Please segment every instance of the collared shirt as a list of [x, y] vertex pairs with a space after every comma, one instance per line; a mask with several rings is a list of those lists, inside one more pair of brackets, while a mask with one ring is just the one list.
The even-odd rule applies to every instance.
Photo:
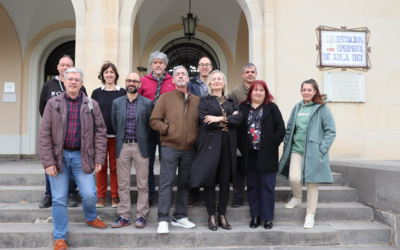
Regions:
[[126, 109], [126, 115], [125, 134], [125, 139], [137, 139], [136, 134], [136, 120], [137, 100], [137, 96], [131, 103], [130, 101], [128, 97], [127, 96]]
[[[250, 124], [250, 128], [248, 132], [249, 136], [250, 134], [252, 148], [256, 150], [259, 150], [260, 145], [261, 127], [262, 127], [261, 120], [263, 113], [262, 103], [261, 106], [256, 118], [255, 119], [253, 124]], [[248, 118], [248, 122], [250, 122], [255, 113], [256, 109], [250, 103], [247, 104], [251, 106], [250, 107]]]
[[207, 92], [206, 84], [202, 81], [200, 77], [198, 77], [197, 81], [202, 89], [204, 91], [200, 91], [202, 92], [201, 95], [204, 96]]
[[65, 93], [67, 108], [67, 121], [66, 134], [64, 146], [66, 148], [80, 148], [81, 146], [81, 128], [80, 111], [82, 103], [82, 93], [79, 93], [79, 94], [76, 99], [72, 99], [66, 94]]
[[114, 89], [110, 90], [106, 89], [104, 84], [101, 88], [102, 91], [118, 91], [122, 88], [118, 85], [116, 85], [116, 87]]

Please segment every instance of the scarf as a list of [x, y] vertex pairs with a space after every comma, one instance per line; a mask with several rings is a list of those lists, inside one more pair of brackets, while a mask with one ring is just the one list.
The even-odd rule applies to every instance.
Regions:
[[164, 80], [166, 76], [166, 71], [164, 71], [163, 75], [159, 78], [155, 76], [153, 71], [152, 70], [152, 75], [154, 79], [158, 82], [156, 91], [154, 101], [154, 105], [155, 105], [160, 95], [161, 85]]

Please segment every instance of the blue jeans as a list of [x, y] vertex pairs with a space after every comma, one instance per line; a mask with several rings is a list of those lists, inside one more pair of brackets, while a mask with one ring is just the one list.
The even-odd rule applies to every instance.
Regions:
[[[77, 186], [74, 178], [72, 177], [74, 176], [70, 176], [69, 186], [68, 195], [68, 196], [73, 195], [75, 195], [76, 197], [77, 191]], [[49, 175], [46, 174], [46, 172], [45, 171], [46, 186], [45, 196], [50, 195], [51, 197], [51, 190], [50, 186]]]
[[96, 219], [97, 215], [97, 211], [95, 206], [97, 201], [97, 194], [93, 175], [84, 173], [82, 169], [81, 155], [81, 151], [69, 151], [65, 150], [63, 157], [63, 168], [62, 173], [58, 173], [56, 177], [49, 176], [52, 194], [52, 205], [53, 227], [54, 225], [53, 235], [54, 241], [61, 239], [67, 240], [68, 217], [67, 208], [68, 189], [69, 185], [70, 177], [74, 177], [79, 188], [79, 192], [82, 199], [82, 206], [84, 214], [86, 220], [90, 222]]
[[155, 186], [154, 169], [155, 155], [157, 146], [158, 146], [159, 158], [159, 162], [161, 162], [161, 145], [159, 133], [153, 130], [152, 130], [150, 135], [149, 142], [150, 153], [149, 166], [148, 184], [149, 192], [149, 199], [153, 200], [155, 191]]

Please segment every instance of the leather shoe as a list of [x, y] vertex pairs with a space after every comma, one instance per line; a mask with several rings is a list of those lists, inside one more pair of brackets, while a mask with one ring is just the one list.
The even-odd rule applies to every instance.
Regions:
[[217, 227], [215, 215], [210, 215], [208, 221], [208, 225], [209, 229], [213, 231], [217, 231], [218, 227]]
[[257, 226], [261, 224], [261, 222], [260, 218], [258, 215], [257, 217], [253, 217], [251, 220], [250, 224], [250, 228], [254, 228], [252, 229], [259, 227]]
[[225, 216], [223, 215], [218, 215], [217, 219], [218, 223], [218, 225], [222, 227], [222, 228], [227, 230], [231, 230], [231, 226], [230, 225], [227, 221]]
[[264, 228], [267, 229], [272, 229], [273, 227], [273, 222], [271, 221], [265, 221]]

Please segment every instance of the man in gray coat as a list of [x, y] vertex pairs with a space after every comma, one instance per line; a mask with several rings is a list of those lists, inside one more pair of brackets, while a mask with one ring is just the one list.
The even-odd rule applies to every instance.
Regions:
[[116, 134], [116, 147], [117, 169], [118, 191], [120, 202], [117, 209], [119, 217], [112, 225], [113, 228], [117, 228], [130, 225], [130, 210], [131, 206], [130, 191], [130, 179], [132, 160], [136, 170], [136, 178], [138, 193], [137, 208], [135, 225], [140, 228], [144, 228], [149, 206], [148, 196], [149, 192], [148, 186], [149, 160], [150, 155], [149, 148], [149, 138], [150, 130], [149, 121], [153, 108], [153, 102], [137, 93], [141, 85], [140, 76], [135, 73], [130, 73], [125, 80], [127, 95], [114, 100], [112, 105], [111, 120], [113, 128]]

